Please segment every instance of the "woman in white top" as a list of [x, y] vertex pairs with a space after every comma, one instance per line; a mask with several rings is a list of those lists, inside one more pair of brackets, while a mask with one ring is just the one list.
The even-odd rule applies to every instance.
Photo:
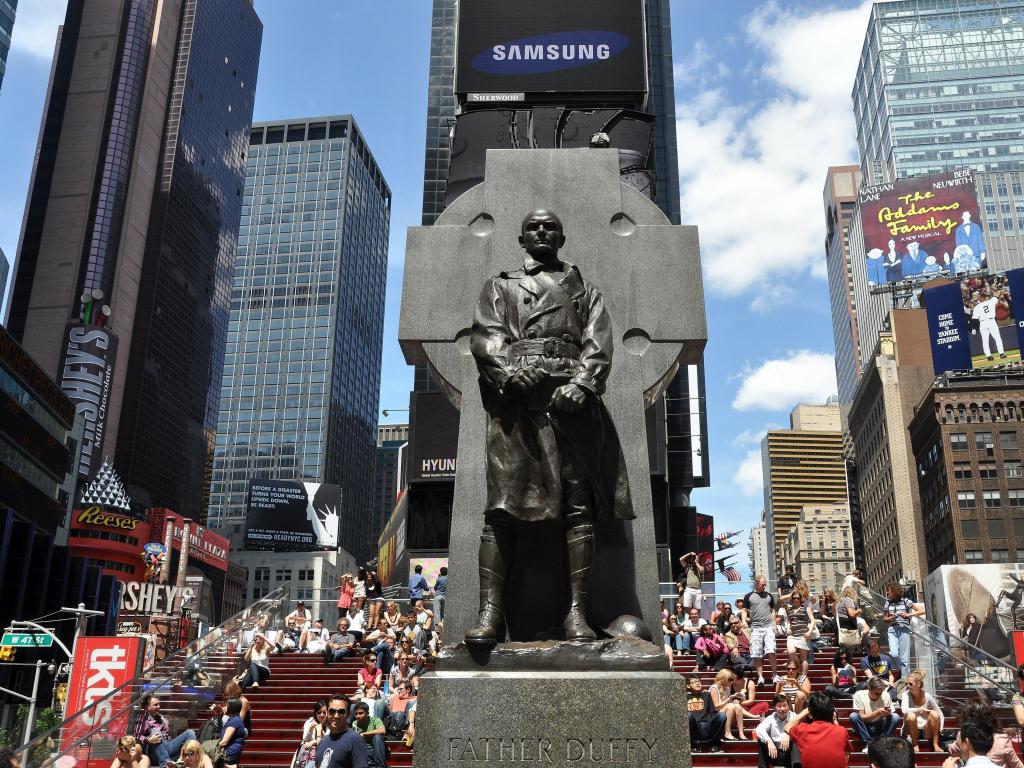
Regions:
[[361, 643], [365, 632], [365, 618], [362, 610], [357, 607], [357, 603], [353, 602], [346, 616], [349, 622], [349, 632], [355, 636], [357, 644]]
[[731, 670], [723, 669], [718, 672], [715, 677], [715, 683], [711, 687], [709, 693], [716, 711], [725, 714], [726, 718], [723, 734], [723, 740], [735, 740], [736, 737], [732, 735], [732, 727], [734, 722], [737, 724], [738, 738], [743, 740], [747, 739], [744, 729], [744, 714], [741, 700], [746, 697], [741, 693], [737, 693], [732, 690], [732, 683], [735, 676]]
[[361, 611], [366, 600], [366, 569], [360, 568], [357, 572], [354, 583], [353, 602]]
[[939, 737], [944, 721], [944, 716], [935, 698], [924, 690], [925, 672], [919, 669], [910, 673], [907, 677], [907, 688], [902, 697], [901, 708], [905, 718], [908, 732], [916, 752], [920, 751], [920, 732], [923, 726], [925, 740], [932, 740], [932, 751], [942, 751], [939, 741]]
[[269, 654], [271, 646], [263, 634], [257, 634], [245, 654], [245, 661], [249, 665], [249, 669], [241, 683], [243, 690], [248, 687], [257, 688], [270, 677], [270, 669]]

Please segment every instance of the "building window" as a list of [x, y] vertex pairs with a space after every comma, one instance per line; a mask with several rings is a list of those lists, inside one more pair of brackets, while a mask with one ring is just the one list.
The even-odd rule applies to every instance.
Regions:
[[975, 447], [979, 450], [983, 450], [993, 447], [992, 432], [976, 432], [974, 436]]
[[988, 533], [990, 538], [1006, 538], [1006, 523], [1004, 519], [993, 518], [987, 520], [987, 525]]
[[991, 552], [991, 563], [1010, 563], [1009, 550], [1005, 549], [993, 549]]
[[254, 580], [258, 582], [264, 581], [265, 582], [269, 582], [270, 578], [270, 570], [271, 569], [267, 568], [258, 567], [254, 569]]
[[955, 479], [962, 480], [972, 479], [972, 466], [970, 462], [955, 462], [953, 474]]
[[1000, 445], [1003, 450], [1015, 450], [1019, 448], [1018, 434], [1014, 431], [1005, 431], [999, 433], [1000, 437]]
[[298, 572], [298, 581], [314, 581], [314, 569], [299, 569]]
[[1024, 539], [1024, 518], [1013, 518], [1013, 531], [1016, 538], [1020, 539]]
[[1008, 489], [1008, 505], [1011, 507], [1015, 507], [1019, 508], [1024, 507], [1024, 490], [1018, 489]]
[[980, 539], [980, 530], [979, 521], [966, 519], [961, 521], [961, 534], [964, 539]]
[[267, 592], [267, 588], [262, 586], [255, 586], [253, 589], [253, 600], [255, 601], [261, 599]]
[[965, 550], [964, 555], [964, 563], [979, 563], [983, 562], [983, 553], [979, 550]]
[[291, 569], [277, 569], [275, 573], [275, 581], [279, 583], [282, 582], [290, 582], [292, 577], [291, 576]]
[[1024, 468], [1020, 461], [1011, 461], [1004, 461], [1004, 472], [1006, 477], [1011, 478], [1019, 478], [1024, 477]]
[[995, 489], [994, 491], [983, 491], [983, 503], [986, 508], [997, 508], [1002, 506], [1001, 493]]
[[972, 509], [976, 508], [976, 499], [975, 492], [971, 491], [964, 492], [957, 492], [957, 498], [959, 509]]
[[978, 466], [979, 472], [979, 477], [984, 480], [992, 480], [997, 479], [998, 475], [996, 464], [993, 460], [988, 462], [979, 462]]
[[950, 443], [952, 451], [963, 451], [968, 450], [968, 442], [966, 433], [950, 433]]

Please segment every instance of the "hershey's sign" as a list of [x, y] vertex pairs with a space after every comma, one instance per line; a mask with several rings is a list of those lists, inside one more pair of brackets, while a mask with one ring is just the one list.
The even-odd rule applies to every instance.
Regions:
[[182, 603], [194, 598], [194, 589], [190, 587], [179, 587], [168, 585], [137, 582], [122, 582], [122, 592], [120, 610], [122, 614], [171, 614], [174, 610], [176, 600]]
[[98, 469], [102, 459], [102, 448], [118, 339], [106, 328], [70, 323], [65, 330], [66, 342], [64, 356], [60, 369], [60, 385], [63, 392], [74, 404], [76, 412], [83, 415], [85, 426], [81, 456], [77, 470], [79, 475], [86, 478], [93, 476]]

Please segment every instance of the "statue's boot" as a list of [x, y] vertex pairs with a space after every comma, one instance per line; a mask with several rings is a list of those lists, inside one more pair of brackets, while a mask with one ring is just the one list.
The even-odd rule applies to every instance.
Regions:
[[566, 640], [593, 640], [597, 637], [586, 621], [586, 612], [588, 597], [590, 572], [594, 554], [594, 526], [588, 523], [575, 525], [567, 529], [566, 535], [570, 593], [570, 606], [563, 625]]
[[507, 577], [513, 556], [515, 531], [503, 526], [493, 526], [489, 524], [484, 527], [479, 550], [480, 609], [477, 625], [466, 631], [464, 640], [467, 644], [492, 646], [504, 640], [506, 635], [505, 604]]

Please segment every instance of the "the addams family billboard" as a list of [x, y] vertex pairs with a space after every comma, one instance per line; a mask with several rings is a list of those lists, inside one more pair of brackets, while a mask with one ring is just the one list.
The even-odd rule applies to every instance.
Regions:
[[965, 277], [955, 282], [927, 289], [921, 293], [927, 314], [935, 374], [953, 370], [964, 370], [1020, 362], [1023, 330], [1020, 318], [1015, 318], [1014, 301], [1018, 298], [1024, 299], [1024, 269], [1015, 269], [1001, 274]]
[[456, 90], [458, 94], [556, 93], [573, 96], [597, 93], [645, 93], [647, 81], [644, 0], [526, 0], [461, 0], [458, 4]]
[[871, 287], [914, 278], [924, 279], [943, 273], [955, 274], [988, 269], [985, 236], [981, 226], [973, 172], [967, 169], [906, 179], [861, 188], [859, 198], [867, 266], [867, 282]]

